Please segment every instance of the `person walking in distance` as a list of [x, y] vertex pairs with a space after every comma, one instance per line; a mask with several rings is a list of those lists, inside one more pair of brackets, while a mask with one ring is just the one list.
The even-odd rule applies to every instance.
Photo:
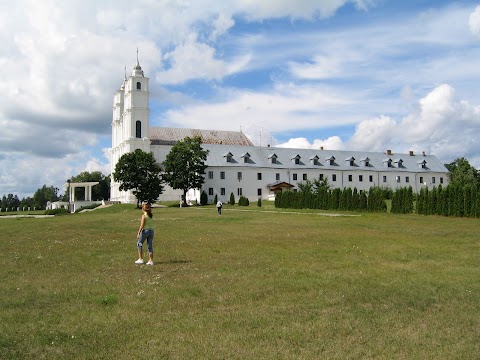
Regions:
[[137, 236], [137, 240], [138, 260], [135, 261], [136, 264], [144, 264], [142, 247], [146, 239], [147, 242], [148, 255], [149, 259], [146, 265], [153, 265], [153, 250], [154, 228], [154, 222], [153, 215], [151, 211], [151, 205], [145, 202], [142, 206], [143, 213], [140, 225]]
[[223, 204], [222, 203], [219, 199], [216, 205], [218, 213], [219, 214], [221, 214]]

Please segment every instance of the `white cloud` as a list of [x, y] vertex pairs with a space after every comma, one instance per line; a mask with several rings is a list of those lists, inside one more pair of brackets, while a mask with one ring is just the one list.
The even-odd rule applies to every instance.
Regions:
[[350, 102], [341, 96], [324, 89], [311, 86], [298, 86], [291, 84], [278, 84], [272, 92], [232, 91], [223, 95], [227, 98], [224, 102], [197, 104], [180, 109], [172, 110], [166, 113], [163, 122], [164, 126], [219, 129], [226, 130], [232, 130], [245, 129], [251, 127], [256, 128], [260, 126], [278, 131], [297, 129], [311, 129], [331, 125], [348, 124], [353, 122], [353, 118], [338, 116], [334, 118], [324, 114], [335, 109], [340, 113], [339, 107]]
[[321, 1], [315, 0], [301, 0], [297, 1], [285, 0], [265, 0], [259, 1], [241, 0], [236, 2], [238, 12], [244, 12], [247, 18], [253, 21], [271, 18], [289, 17], [293, 19], [300, 19], [327, 18], [332, 16], [340, 8], [349, 2], [353, 2], [358, 8], [365, 9], [375, 3], [375, 1], [363, 0], [356, 0], [352, 1], [344, 0], [325, 0]]
[[215, 59], [215, 49], [203, 43], [198, 43], [196, 34], [191, 33], [186, 39], [184, 43], [178, 46], [172, 51], [165, 54], [163, 60], [172, 66], [165, 71], [156, 74], [156, 79], [162, 84], [175, 84], [182, 83], [190, 79], [221, 80], [227, 73], [227, 65], [222, 61]]
[[[480, 167], [477, 135], [480, 130], [480, 105], [475, 106], [463, 100], [459, 101], [455, 97], [455, 90], [447, 84], [442, 84], [417, 101], [417, 109], [398, 121], [383, 115], [376, 118], [362, 121], [356, 126], [355, 133], [345, 142], [336, 137], [325, 140], [314, 140], [311, 144], [304, 138], [291, 139], [285, 143], [278, 145], [284, 147], [315, 148], [322, 146], [326, 149], [342, 149], [372, 151], [385, 151], [389, 148], [395, 152], [407, 153], [410, 149], [418, 153], [424, 151], [435, 154], [439, 158], [447, 162], [459, 157], [467, 157], [473, 166]], [[328, 140], [335, 140], [329, 143]]]
[[220, 13], [217, 18], [213, 21], [213, 27], [214, 29], [210, 37], [211, 40], [215, 40], [217, 37], [222, 35], [228, 31], [228, 30], [234, 26], [235, 22], [231, 17], [224, 14], [225, 13]]
[[474, 35], [480, 36], [480, 6], [477, 6], [474, 12], [470, 14], [469, 18], [469, 22], [468, 22], [470, 30]]
[[316, 139], [311, 143], [305, 138], [294, 138], [290, 139], [286, 142], [275, 145], [276, 147], [287, 148], [312, 149], [320, 149], [322, 148], [326, 150], [344, 150], [344, 144], [341, 139], [337, 136], [333, 136], [324, 140]]
[[325, 56], [318, 55], [314, 57], [313, 62], [308, 63], [304, 63], [290, 62], [290, 70], [295, 77], [302, 79], [322, 79], [335, 77], [341, 73], [340, 65], [338, 59], [332, 58]]
[[[6, 156], [0, 159], [0, 186], [2, 195], [10, 193], [17, 194], [20, 199], [29, 196], [33, 196], [33, 193], [44, 185], [57, 187], [61, 195], [64, 191], [63, 186], [67, 179], [84, 171], [101, 171], [105, 169], [98, 160], [97, 164], [89, 163], [92, 157], [90, 153], [81, 152], [60, 158], [48, 158], [15, 153], [10, 153]], [[109, 175], [110, 171], [102, 173]]]
[[377, 118], [363, 121], [356, 126], [356, 130], [353, 136], [348, 140], [348, 147], [354, 150], [383, 151], [392, 144], [392, 143], [398, 135], [395, 130], [397, 125], [394, 120], [386, 116], [381, 116]]

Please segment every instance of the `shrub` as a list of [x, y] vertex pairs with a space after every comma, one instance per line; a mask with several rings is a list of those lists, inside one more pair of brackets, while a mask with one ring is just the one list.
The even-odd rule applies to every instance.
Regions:
[[261, 198], [258, 198], [257, 205], [259, 207], [263, 206], [262, 205], [262, 201]]
[[217, 204], [218, 200], [218, 198], [217, 194], [215, 194], [213, 203], [216, 204]]
[[45, 215], [58, 215], [67, 214], [69, 213], [67, 209], [61, 208], [57, 209], [47, 210], [45, 212]]
[[235, 198], [233, 192], [232, 192], [230, 196], [229, 205], [235, 205]]
[[205, 191], [202, 191], [201, 195], [200, 196], [200, 205], [207, 205], [208, 203], [208, 197]]
[[240, 196], [238, 203], [239, 206], [249, 206], [249, 202], [248, 198], [244, 197], [245, 196]]

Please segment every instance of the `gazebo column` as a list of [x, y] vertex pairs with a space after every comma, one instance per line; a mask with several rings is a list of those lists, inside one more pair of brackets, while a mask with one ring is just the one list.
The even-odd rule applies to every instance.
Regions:
[[69, 187], [70, 191], [70, 202], [75, 202], [75, 186], [72, 185]]

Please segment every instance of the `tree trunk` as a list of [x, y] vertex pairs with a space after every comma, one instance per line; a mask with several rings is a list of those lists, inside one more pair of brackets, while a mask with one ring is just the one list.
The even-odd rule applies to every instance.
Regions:
[[188, 206], [187, 203], [186, 199], [187, 191], [189, 190], [183, 190], [183, 196], [182, 198], [183, 202], [183, 206]]

